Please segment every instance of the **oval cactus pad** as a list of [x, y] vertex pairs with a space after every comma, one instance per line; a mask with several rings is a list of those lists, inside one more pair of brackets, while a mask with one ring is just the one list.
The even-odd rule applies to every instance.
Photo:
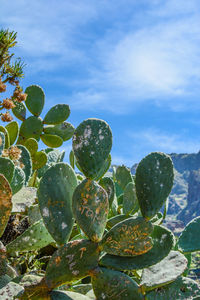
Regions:
[[81, 168], [81, 169], [86, 177], [93, 179], [97, 176], [99, 171], [100, 171], [109, 155], [112, 145], [112, 134], [111, 130], [109, 126], [105, 121], [98, 119], [87, 119], [80, 124], [76, 129], [73, 138], [73, 148], [76, 159]]
[[200, 228], [200, 217], [196, 217], [191, 222], [190, 221], [184, 229], [179, 238], [178, 243], [178, 247], [180, 251], [187, 253], [187, 252], [191, 252], [200, 251], [200, 240], [199, 236]]
[[25, 102], [26, 105], [29, 110], [33, 115], [38, 116], [41, 114], [44, 105], [45, 97], [44, 92], [41, 87], [40, 87], [36, 85], [32, 85], [28, 87], [27, 87], [25, 91], [26, 95], [27, 93], [27, 98]]
[[140, 291], [138, 284], [131, 278], [127, 275], [118, 271], [110, 270], [106, 268], [99, 268], [95, 270], [94, 271], [92, 277], [92, 284], [94, 292], [98, 300], [122, 300], [126, 299], [133, 300], [140, 300], [144, 299], [144, 297]]
[[47, 113], [44, 118], [43, 123], [46, 124], [52, 124], [54, 125], [59, 124], [66, 120], [69, 117], [70, 113], [70, 109], [68, 105], [66, 104], [58, 104], [54, 106], [53, 106]]
[[122, 189], [123, 190], [124, 190], [128, 183], [133, 181], [132, 174], [131, 176], [130, 168], [129, 170], [126, 166], [122, 165], [117, 167], [115, 176], [118, 184]]
[[62, 163], [57, 163], [48, 169], [42, 178], [39, 187], [38, 192], [38, 196], [40, 211], [47, 229], [58, 244], [62, 244], [66, 242], [69, 238], [74, 222], [72, 211], [72, 196], [75, 189], [77, 185], [77, 179], [75, 174], [72, 168], [68, 164]]
[[143, 254], [132, 257], [125, 257], [114, 255], [105, 254], [100, 261], [100, 265], [112, 268], [118, 270], [128, 270], [141, 269], [146, 268], [155, 264], [159, 262], [168, 255], [175, 243], [175, 237], [171, 231], [161, 226], [154, 225], [154, 229], [151, 236], [153, 241], [153, 245], [152, 249], [147, 252]]
[[42, 133], [43, 127], [42, 120], [39, 118], [35, 116], [30, 116], [30, 117], [23, 121], [20, 128], [20, 135], [24, 137], [25, 138], [32, 138], [39, 139], [39, 138]]
[[78, 224], [86, 235], [93, 241], [96, 242], [100, 241], [103, 235], [106, 226], [107, 218], [109, 210], [109, 205], [107, 192], [99, 185], [96, 182], [89, 179], [86, 179], [80, 183], [75, 190], [73, 196], [73, 200], [72, 204], [73, 210], [74, 215]]
[[106, 191], [108, 195], [109, 207], [111, 207], [113, 201], [115, 196], [115, 186], [113, 181], [112, 178], [108, 177], [104, 177], [100, 179], [99, 183]]
[[152, 233], [153, 229], [151, 222], [146, 221], [141, 217], [136, 218], [129, 218], [119, 223], [110, 229], [110, 230], [104, 237], [102, 241], [103, 249], [106, 252], [110, 254], [122, 256], [133, 256], [140, 255], [149, 251], [152, 247], [151, 238], [149, 235]]
[[80, 279], [90, 275], [90, 271], [97, 267], [98, 262], [99, 252], [98, 244], [88, 240], [75, 240], [68, 243], [61, 247], [54, 253], [49, 262], [47, 266], [45, 278], [47, 284], [50, 289], [52, 289], [66, 283]]
[[163, 153], [157, 152], [153, 152], [144, 158], [139, 164], [136, 170], [135, 182], [136, 188], [136, 192], [141, 212], [144, 217], [149, 219], [153, 217], [160, 209], [163, 205], [167, 198], [172, 188], [174, 175], [173, 172], [173, 166], [171, 158], [167, 155]]
[[12, 208], [12, 200], [11, 202], [12, 197], [12, 193], [11, 188], [8, 181], [7, 180], [1, 173], [0, 175], [0, 237], [1, 237], [4, 231], [10, 216]]

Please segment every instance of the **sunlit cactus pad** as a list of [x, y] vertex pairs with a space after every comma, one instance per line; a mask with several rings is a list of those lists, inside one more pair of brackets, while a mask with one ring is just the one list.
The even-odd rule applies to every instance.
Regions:
[[141, 217], [137, 218], [132, 217], [125, 220], [112, 227], [108, 233], [104, 237], [102, 241], [103, 249], [106, 252], [110, 254], [122, 256], [134, 256], [143, 254], [149, 251], [152, 247], [152, 240], [150, 236], [153, 230], [152, 224]]
[[98, 119], [87, 119], [80, 124], [76, 129], [73, 138], [73, 148], [76, 159], [82, 170], [85, 176], [93, 180], [98, 174], [106, 160], [111, 150], [112, 144], [112, 134], [111, 130], [109, 126], [105, 121]]
[[167, 155], [163, 153], [157, 152], [153, 152], [145, 157], [139, 164], [136, 170], [135, 183], [137, 196], [140, 207], [141, 212], [143, 216], [149, 219], [153, 217], [160, 209], [163, 205], [172, 189], [174, 176], [173, 171], [173, 166], [171, 158]]
[[95, 242], [100, 241], [103, 235], [106, 226], [107, 218], [109, 210], [109, 205], [107, 192], [96, 182], [89, 179], [86, 179], [80, 183], [74, 191], [72, 204], [73, 210], [74, 215], [78, 224], [86, 235], [90, 239]]

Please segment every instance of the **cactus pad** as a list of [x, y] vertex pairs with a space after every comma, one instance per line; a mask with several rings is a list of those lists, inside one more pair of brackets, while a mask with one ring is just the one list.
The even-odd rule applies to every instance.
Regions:
[[178, 251], [170, 251], [170, 253], [163, 260], [156, 264], [148, 268], [143, 270], [141, 281], [140, 283], [145, 291], [151, 290], [162, 286], [167, 284], [177, 279], [184, 271], [187, 267], [187, 260], [185, 256]]
[[149, 300], [167, 300], [171, 299], [182, 300], [195, 300], [200, 299], [200, 287], [197, 283], [197, 282], [189, 278], [185, 277], [181, 277], [179, 278], [173, 282], [165, 286], [158, 289], [159, 290], [154, 290], [146, 294], [146, 299]]
[[102, 241], [103, 249], [106, 252], [110, 254], [122, 256], [135, 256], [143, 254], [149, 251], [152, 247], [151, 237], [148, 236], [152, 233], [153, 228], [152, 224], [141, 217], [137, 218], [132, 217], [125, 220], [112, 227], [108, 233], [104, 237]]
[[11, 183], [14, 173], [14, 169], [15, 167], [13, 161], [8, 158], [4, 157], [0, 157], [0, 173], [3, 174], [8, 181], [10, 183]]
[[20, 130], [20, 135], [24, 137], [25, 138], [34, 138], [37, 140], [39, 139], [43, 129], [42, 119], [35, 116], [31, 116], [25, 120], [21, 125]]
[[5, 145], [5, 136], [3, 132], [0, 132], [0, 155], [1, 155]]
[[0, 175], [0, 237], [1, 237], [4, 231], [10, 216], [12, 208], [12, 200], [11, 202], [12, 194], [11, 188], [9, 184], [9, 183], [5, 177], [1, 174]]
[[123, 212], [124, 214], [128, 214], [132, 213], [133, 214], [138, 211], [139, 207], [137, 198], [135, 189], [135, 185], [134, 182], [129, 182], [126, 186], [124, 191], [123, 198]]
[[49, 294], [51, 295], [51, 300], [90, 300], [92, 299], [88, 297], [79, 293], [70, 291], [53, 291]]
[[56, 125], [49, 125], [44, 128], [44, 133], [54, 135], [56, 135], [62, 138], [63, 141], [67, 141], [67, 140], [71, 139], [74, 133], [75, 129], [73, 125], [67, 122], [63, 122], [63, 123]]
[[41, 168], [46, 165], [47, 161], [47, 156], [45, 152], [41, 151], [40, 151], [38, 152], [37, 152], [32, 156], [33, 170], [36, 170]]
[[130, 171], [126, 166], [122, 165], [123, 166], [118, 166], [116, 170], [115, 176], [118, 184], [121, 188], [123, 191], [125, 188], [128, 183], [133, 181], [132, 176]]
[[72, 196], [75, 189], [77, 185], [77, 181], [76, 176], [73, 169], [67, 164], [63, 163], [58, 163], [53, 166], [49, 168], [41, 179], [38, 191], [38, 196], [40, 211], [43, 218], [45, 224], [48, 230], [53, 237], [57, 243], [62, 244], [66, 242], [69, 238], [73, 227], [74, 222], [72, 210]]
[[18, 284], [17, 284], [13, 282], [10, 282], [1, 289], [0, 290], [0, 298], [1, 300], [5, 300], [18, 299], [15, 297], [20, 297], [23, 293], [24, 292], [24, 288]]
[[78, 224], [88, 238], [95, 242], [101, 241], [105, 228], [108, 214], [109, 210], [109, 206], [108, 197], [106, 191], [98, 184], [96, 182], [89, 179], [86, 179], [78, 185], [74, 192], [72, 206], [74, 215]]
[[49, 288], [52, 289], [69, 282], [83, 278], [90, 275], [91, 271], [96, 268], [98, 263], [99, 251], [98, 244], [87, 240], [76, 240], [68, 243], [62, 246], [54, 253], [49, 262], [46, 269], [46, 282]]
[[32, 157], [38, 150], [38, 141], [37, 143], [36, 139], [32, 138], [28, 138], [30, 139], [25, 140], [24, 145], [28, 150], [30, 153]]
[[6, 128], [0, 125], [0, 132], [2, 132], [4, 134], [5, 138], [5, 142], [4, 146], [6, 149], [10, 147], [10, 140], [8, 132]]
[[127, 275], [123, 273], [105, 268], [99, 268], [95, 270], [94, 271], [92, 277], [92, 284], [94, 292], [98, 300], [122, 300], [126, 299], [133, 300], [140, 300], [144, 299], [144, 298], [141, 292], [140, 292], [138, 284], [131, 278]]
[[99, 183], [106, 191], [108, 195], [109, 207], [111, 207], [113, 201], [115, 196], [115, 186], [113, 181], [112, 178], [108, 177], [104, 177], [100, 179]]
[[12, 209], [12, 213], [21, 212], [25, 212], [28, 208], [29, 207], [34, 203], [36, 199], [36, 195], [37, 189], [33, 187], [23, 187], [22, 189], [15, 194], [12, 198], [13, 207]]
[[24, 121], [26, 118], [26, 107], [24, 103], [23, 102], [19, 102], [15, 100], [14, 102], [15, 106], [12, 110], [12, 111], [16, 118], [17, 117], [19, 120]]
[[93, 180], [98, 174], [109, 155], [112, 145], [112, 135], [111, 130], [109, 126], [105, 121], [97, 119], [87, 119], [80, 124], [76, 129], [73, 138], [73, 148], [76, 159], [82, 170], [85, 176]]
[[25, 183], [25, 174], [23, 170], [19, 167], [16, 166], [14, 170], [14, 174], [12, 180], [10, 184], [11, 185], [12, 193], [13, 195], [17, 193], [23, 186]]
[[26, 103], [25, 101], [26, 106], [33, 115], [38, 116], [41, 114], [44, 105], [45, 99], [45, 97], [44, 92], [41, 87], [40, 87], [36, 85], [32, 85], [28, 87], [27, 87], [25, 91], [26, 95], [27, 93]]
[[195, 217], [191, 222], [190, 221], [184, 229], [179, 238], [178, 242], [178, 246], [179, 250], [185, 253], [190, 252], [200, 251], [200, 242], [199, 235], [196, 233], [199, 233], [200, 229], [200, 217]]
[[70, 109], [68, 105], [66, 104], [58, 104], [54, 106], [47, 112], [47, 113], [44, 118], [43, 123], [45, 124], [54, 125], [59, 124], [66, 120], [69, 117], [70, 113]]
[[171, 158], [167, 154], [157, 152], [153, 152], [144, 158], [139, 164], [136, 170], [135, 182], [136, 188], [136, 192], [141, 212], [144, 217], [149, 219], [153, 217], [160, 209], [163, 205], [167, 198], [172, 188], [174, 175], [173, 172], [173, 166]]
[[25, 174], [26, 178], [25, 179], [25, 183], [27, 184], [31, 175], [32, 171], [32, 162], [31, 157], [29, 151], [26, 149], [27, 148], [21, 145], [17, 145], [17, 149], [18, 147], [21, 151], [21, 155], [19, 159], [20, 166], [23, 170]]
[[41, 137], [41, 141], [42, 139], [43, 143], [49, 147], [56, 148], [61, 146], [63, 142], [62, 138], [61, 137], [57, 135], [47, 134], [42, 134]]
[[42, 220], [39, 220], [39, 221], [35, 223], [14, 240], [8, 244], [6, 245], [7, 252], [12, 253], [16, 251], [24, 252], [25, 251], [30, 251], [39, 250], [39, 249], [44, 247], [53, 242], [54, 242], [54, 240], [49, 233], [46, 228]]
[[5, 127], [7, 130], [9, 135], [10, 141], [10, 145], [13, 145], [17, 138], [19, 133], [19, 126], [17, 122], [15, 121], [8, 123]]
[[118, 270], [126, 270], [141, 269], [146, 268], [155, 264], [159, 262], [168, 255], [175, 243], [175, 237], [171, 231], [161, 226], [154, 225], [154, 229], [151, 236], [153, 240], [153, 246], [151, 250], [144, 254], [133, 257], [124, 257], [113, 255], [106, 254], [100, 261], [100, 265], [112, 268]]

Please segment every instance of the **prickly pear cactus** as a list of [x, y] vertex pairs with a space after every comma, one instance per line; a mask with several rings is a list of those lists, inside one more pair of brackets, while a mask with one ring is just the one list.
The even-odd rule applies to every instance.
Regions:
[[0, 237], [1, 237], [4, 231], [10, 216], [12, 208], [12, 200], [11, 202], [12, 196], [12, 191], [8, 181], [7, 180], [1, 173], [0, 176]]
[[164, 153], [154, 152], [145, 157], [139, 164], [136, 170], [135, 182], [136, 188], [136, 192], [142, 215], [146, 218], [150, 219], [159, 211], [166, 200], [172, 188], [174, 175], [173, 172], [173, 165], [170, 157]]
[[73, 149], [76, 159], [82, 170], [84, 174], [87, 178], [94, 179], [98, 174], [109, 155], [112, 145], [112, 135], [111, 130], [109, 126], [105, 121], [97, 119], [87, 119], [80, 124], [76, 129], [73, 138]]
[[95, 242], [99, 242], [102, 238], [106, 225], [109, 209], [109, 205], [107, 192], [96, 182], [89, 179], [86, 179], [80, 183], [77, 187], [74, 192], [73, 197], [73, 201], [72, 206], [74, 215], [78, 224], [88, 238]]

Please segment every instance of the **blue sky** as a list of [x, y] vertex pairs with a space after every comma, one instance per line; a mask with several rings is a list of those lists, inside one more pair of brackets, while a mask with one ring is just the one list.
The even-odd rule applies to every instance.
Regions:
[[[71, 108], [71, 115], [69, 120], [75, 127], [83, 120], [90, 117], [105, 119], [111, 127], [114, 139], [112, 153], [113, 163], [130, 166], [141, 159], [151, 151], [156, 151], [184, 153], [199, 152], [200, 146], [200, 0], [194, 0], [91, 0], [36, 0], [32, 1], [18, 0], [12, 2], [5, 0], [1, 0], [0, 19], [0, 26], [18, 32], [18, 45], [15, 51], [17, 56], [21, 56], [27, 65], [25, 69], [25, 77], [22, 82], [24, 88], [32, 84], [38, 84], [44, 89], [46, 96], [46, 110], [56, 103], [68, 103]], [[66, 142], [63, 146], [68, 153], [71, 147], [71, 142]]]

